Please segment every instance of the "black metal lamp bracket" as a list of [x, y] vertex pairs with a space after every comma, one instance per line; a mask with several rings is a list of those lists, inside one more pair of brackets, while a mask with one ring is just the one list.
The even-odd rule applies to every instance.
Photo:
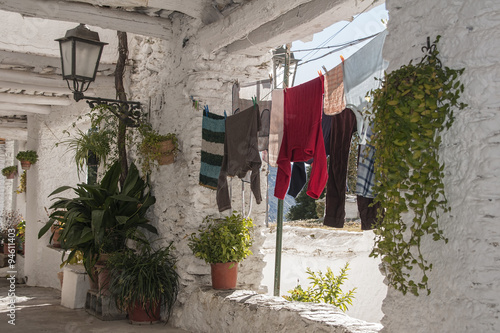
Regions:
[[87, 100], [86, 101], [92, 109], [100, 105], [106, 105], [110, 111], [122, 121], [124, 121], [127, 127], [135, 127], [139, 126], [139, 121], [142, 115], [141, 112], [141, 106], [140, 102], [130, 101], [123, 101], [103, 98], [95, 97], [97, 98], [84, 96], [83, 92], [74, 92], [74, 98], [77, 102], [83, 99]]

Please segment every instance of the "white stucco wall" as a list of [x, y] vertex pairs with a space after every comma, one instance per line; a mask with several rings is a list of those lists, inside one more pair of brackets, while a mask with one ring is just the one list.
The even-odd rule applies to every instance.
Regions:
[[[25, 272], [28, 285], [51, 287], [60, 289], [60, 284], [56, 273], [61, 271], [60, 267], [62, 254], [61, 250], [48, 247], [50, 236], [48, 232], [39, 241], [38, 232], [48, 220], [47, 212], [53, 201], [47, 196], [58, 187], [66, 185], [73, 186], [86, 180], [84, 175], [79, 180], [76, 168], [73, 151], [69, 151], [66, 144], [55, 145], [69, 137], [63, 131], [74, 133], [76, 129], [71, 125], [75, 122], [80, 123], [76, 118], [87, 113], [90, 109], [86, 102], [82, 101], [66, 107], [53, 107], [50, 115], [30, 115], [28, 119], [28, 129], [30, 134], [25, 149], [36, 150], [39, 156], [38, 162], [30, 167], [27, 174], [28, 178], [27, 196], [26, 219], [26, 249]], [[111, 89], [101, 87], [100, 91], [101, 97], [112, 97]], [[60, 194], [64, 196], [70, 196], [74, 194], [70, 190]]]
[[[255, 67], [270, 59], [266, 55], [262, 57], [232, 56], [221, 53], [214, 55], [203, 54], [197, 45], [187, 40], [185, 48], [182, 42], [189, 34], [181, 28], [181, 22], [175, 15], [173, 19], [176, 36], [172, 42], [137, 36], [130, 46], [130, 57], [134, 63], [134, 70], [132, 74], [131, 99], [139, 100], [145, 105], [150, 107], [150, 119], [153, 127], [163, 134], [173, 132], [178, 135], [180, 152], [174, 164], [161, 167], [153, 172], [151, 179], [157, 201], [153, 208], [152, 219], [165, 243], [173, 241], [178, 261], [177, 265], [183, 290], [179, 298], [179, 308], [184, 307], [185, 297], [191, 289], [197, 286], [210, 284], [210, 267], [201, 260], [194, 257], [188, 246], [187, 236], [196, 231], [201, 224], [204, 217], [208, 215], [218, 215], [215, 191], [199, 185], [199, 178], [201, 151], [201, 142], [202, 106], [208, 104], [211, 112], [223, 114], [224, 110], [230, 113], [232, 86], [235, 81], [250, 82], [268, 77], [267, 68], [259, 69]], [[261, 179], [263, 202], [258, 206], [253, 199], [253, 207], [251, 215], [256, 225], [254, 255], [244, 260], [240, 265], [238, 281], [239, 287], [257, 291], [261, 288], [263, 256], [258, 250], [264, 239], [259, 232], [265, 224], [265, 179], [266, 167], [261, 170]], [[233, 209], [241, 211], [241, 182], [233, 179]], [[193, 108], [190, 96], [199, 101], [200, 107], [197, 111]], [[247, 211], [250, 189], [246, 186]]]
[[500, 213], [500, 177], [498, 173], [500, 162], [499, 128], [500, 124], [500, 101], [499, 88], [500, 65], [499, 60], [500, 42], [498, 38], [500, 31], [499, 19], [500, 5], [498, 1], [410, 0], [387, 0], [390, 19], [388, 27], [389, 32], [384, 49], [384, 58], [390, 61], [389, 70], [394, 70], [414, 59], [418, 61], [427, 36], [434, 40], [437, 34], [442, 36], [438, 47], [443, 65], [453, 68], [466, 68], [461, 80], [466, 87], [461, 100], [468, 104], [468, 108], [455, 113], [456, 119], [452, 128], [445, 134], [440, 153], [445, 165], [445, 188], [452, 211], [442, 215], [439, 221], [450, 243], [426, 241], [422, 244], [423, 253], [434, 265], [433, 271], [429, 274], [430, 296], [404, 296], [391, 288], [383, 304], [385, 332], [500, 332], [499, 314], [500, 310], [500, 235], [498, 224]]

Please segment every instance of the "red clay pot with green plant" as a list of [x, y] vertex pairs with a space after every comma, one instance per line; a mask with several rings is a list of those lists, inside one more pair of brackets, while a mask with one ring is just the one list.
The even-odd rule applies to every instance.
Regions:
[[234, 211], [232, 215], [221, 219], [219, 218], [205, 217], [203, 226], [198, 229], [198, 233], [191, 234], [188, 244], [194, 255], [211, 265], [212, 287], [215, 289], [232, 289], [236, 288], [238, 263], [247, 257], [252, 254], [250, 248], [253, 242], [253, 221], [249, 218], [245, 218]]

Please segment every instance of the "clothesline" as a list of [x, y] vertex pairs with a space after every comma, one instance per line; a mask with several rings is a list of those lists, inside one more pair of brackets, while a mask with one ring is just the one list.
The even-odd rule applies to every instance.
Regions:
[[342, 50], [347, 48], [348, 47], [358, 44], [368, 39], [373, 38], [379, 35], [379, 34], [383, 32], [383, 31], [376, 34], [360, 39], [357, 40], [347, 44], [347, 45], [340, 47], [329, 52], [323, 55], [316, 58], [314, 58], [298, 64], [297, 67], [308, 63], [314, 61], [318, 60], [327, 56], [331, 54]]
[[[371, 3], [365, 7], [358, 15], [354, 16], [353, 20], [349, 22], [338, 31], [322, 43], [319, 45], [322, 46], [328, 43], [332, 40], [345, 29], [349, 26], [359, 17], [364, 13], [371, 7], [373, 3]], [[304, 56], [304, 58], [307, 58], [311, 53], [311, 57], [312, 56], [318, 52], [318, 50], [314, 50]], [[316, 51], [313, 53], [311, 52]]]
[[312, 48], [309, 49], [293, 50], [293, 52], [303, 52], [316, 50], [327, 49], [337, 47], [349, 46], [358, 44], [360, 42], [364, 41], [373, 37], [374, 37], [381, 33], [380, 32], [375, 34], [358, 39], [340, 44], [336, 45], [325, 46]]

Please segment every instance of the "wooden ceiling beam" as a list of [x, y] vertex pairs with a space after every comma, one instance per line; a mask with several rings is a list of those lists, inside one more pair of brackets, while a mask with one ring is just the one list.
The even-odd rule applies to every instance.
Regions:
[[50, 105], [67, 106], [72, 104], [72, 100], [66, 97], [58, 97], [42, 96], [22, 94], [0, 93], [0, 103], [28, 104], [46, 105]]
[[7, 128], [0, 126], [0, 137], [3, 139], [7, 140], [11, 140], [26, 141], [28, 137], [28, 133], [27, 128]]
[[27, 128], [27, 120], [25, 119], [2, 118], [0, 118], [0, 119], [0, 128]]
[[35, 113], [38, 114], [49, 114], [51, 111], [51, 106], [46, 105], [26, 104], [0, 102], [0, 116], [5, 116], [26, 115]]
[[19, 13], [24, 16], [79, 23], [83, 23], [108, 29], [133, 33], [141, 35], [156, 37], [169, 40], [172, 39], [172, 24], [170, 20], [158, 17], [151, 17], [144, 14], [103, 7], [97, 7], [87, 3], [51, 0], [0, 0], [0, 10], [2, 10]]
[[[54, 74], [61, 74], [61, 61], [59, 57], [54, 57], [30, 53], [26, 53], [3, 50], [0, 50], [0, 65], [21, 67], [32, 70], [38, 73], [46, 71], [49, 71]], [[110, 63], [104, 63], [100, 61], [98, 72], [114, 72], [115, 68], [115, 65]]]

